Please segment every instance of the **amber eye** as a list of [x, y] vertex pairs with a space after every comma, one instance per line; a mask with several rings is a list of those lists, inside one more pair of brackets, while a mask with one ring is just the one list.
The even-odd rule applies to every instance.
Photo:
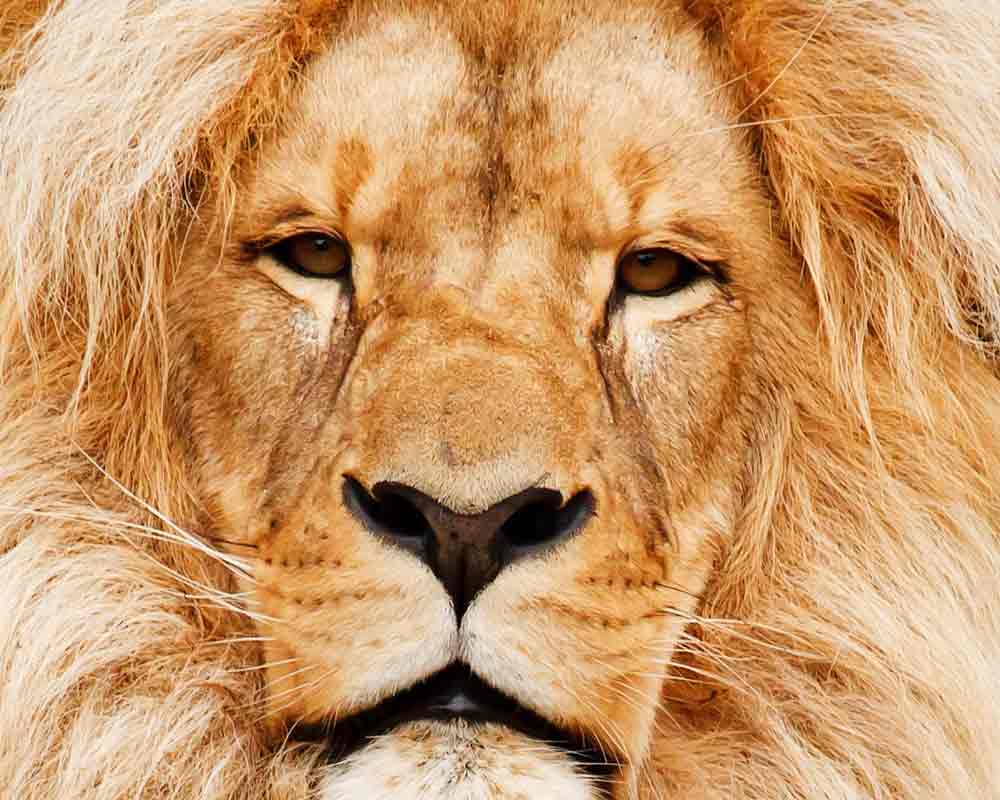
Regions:
[[706, 270], [690, 259], [668, 249], [657, 248], [637, 251], [629, 253], [618, 263], [618, 283], [626, 292], [638, 294], [653, 295], [667, 294], [688, 284], [701, 275], [706, 274]]
[[271, 250], [274, 256], [287, 267], [304, 275], [325, 278], [337, 277], [350, 266], [350, 252], [345, 242], [331, 235], [316, 233], [304, 233], [286, 239], [273, 246]]

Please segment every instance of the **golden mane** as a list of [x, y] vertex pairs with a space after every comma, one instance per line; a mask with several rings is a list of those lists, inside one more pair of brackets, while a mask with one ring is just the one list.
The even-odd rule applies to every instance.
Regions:
[[[714, 687], [710, 713], [667, 705], [684, 733], [658, 756], [663, 772], [698, 797], [825, 797], [982, 797], [995, 788], [1000, 760], [1000, 591], [999, 406], [996, 363], [1000, 325], [1000, 66], [1000, 13], [987, 0], [690, 0], [689, 5], [741, 110], [775, 199], [775, 225], [801, 263], [803, 287], [820, 308], [828, 373], [809, 374], [789, 351], [786, 373], [776, 377], [793, 410], [760, 421], [783, 445], [745, 477], [744, 515], [733, 548], [722, 555], [704, 607], [681, 642], [677, 679], [698, 678]], [[0, 622], [0, 783], [13, 798], [305, 797], [318, 752], [269, 746], [255, 710], [256, 674], [239, 640], [249, 638], [225, 563], [182, 530], [193, 520], [191, 493], [175, 467], [164, 418], [167, 381], [165, 294], [201, 202], [232, 203], [235, 168], [252, 150], [341, 11], [321, 0], [116, 3], [28, 1], [0, 11], [0, 182], [6, 199], [0, 217], [0, 582], [6, 596]], [[770, 335], [796, 341], [780, 324]], [[104, 469], [135, 497], [102, 477]]]

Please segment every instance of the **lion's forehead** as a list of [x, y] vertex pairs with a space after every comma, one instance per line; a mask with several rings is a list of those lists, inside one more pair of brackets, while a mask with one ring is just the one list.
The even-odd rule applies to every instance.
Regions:
[[[560, 20], [551, 14], [507, 26], [493, 22], [470, 34], [468, 21], [439, 9], [372, 12], [348, 24], [311, 68], [290, 134], [271, 163], [269, 185], [315, 194], [319, 203], [337, 210], [355, 248], [391, 249], [406, 277], [385, 270], [386, 286], [433, 271], [436, 279], [464, 287], [529, 286], [546, 293], [568, 281], [598, 298], [607, 287], [587, 285], [578, 254], [617, 250], [624, 232], [640, 219], [652, 179], [671, 179], [673, 197], [718, 194], [719, 170], [710, 168], [701, 175], [691, 164], [718, 162], [719, 141], [698, 134], [718, 126], [723, 117], [712, 105], [710, 74], [698, 72], [697, 41], [676, 22], [651, 9]], [[701, 208], [718, 202], [708, 199], [688, 203]]]

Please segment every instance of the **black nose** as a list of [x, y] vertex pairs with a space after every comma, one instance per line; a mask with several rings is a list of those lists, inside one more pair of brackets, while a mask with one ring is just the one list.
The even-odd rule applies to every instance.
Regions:
[[507, 498], [479, 514], [465, 515], [456, 513], [435, 499], [411, 487], [399, 483], [381, 482], [368, 491], [355, 479], [345, 475], [344, 497], [347, 507], [371, 532], [417, 555], [428, 564], [451, 595], [459, 619], [477, 593], [492, 581], [504, 567], [524, 557], [545, 552], [580, 530], [594, 511], [594, 500], [590, 491], [581, 491], [564, 504], [561, 493], [550, 489], [532, 488]]

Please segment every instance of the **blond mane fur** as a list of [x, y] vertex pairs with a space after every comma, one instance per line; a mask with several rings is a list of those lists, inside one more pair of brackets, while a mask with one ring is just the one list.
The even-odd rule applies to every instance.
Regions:
[[[665, 701], [647, 782], [649, 796], [705, 798], [1000, 798], [1000, 404], [996, 364], [1000, 311], [1000, 4], [992, 0], [695, 0], [689, 4], [759, 153], [776, 206], [776, 221], [801, 267], [802, 290], [819, 307], [822, 331], [787, 330], [779, 314], [769, 335], [788, 342], [787, 371], [760, 427], [780, 444], [746, 476], [744, 511], [732, 548], [721, 557], [703, 606], [682, 639], [673, 672], [677, 687], [697, 681], [711, 702]], [[231, 576], [242, 565], [189, 533], [195, 505], [166, 430], [165, 298], [187, 233], [204, 201], [232, 203], [234, 167], [249, 154], [339, 13], [333, 0], [190, 0], [15, 2], [0, 11], [0, 187], [0, 628], [0, 795], [21, 800], [48, 798], [306, 798], [316, 787], [317, 748], [275, 744], [262, 726], [253, 634]], [[801, 363], [793, 343], [815, 335], [822, 338], [823, 364]]]

